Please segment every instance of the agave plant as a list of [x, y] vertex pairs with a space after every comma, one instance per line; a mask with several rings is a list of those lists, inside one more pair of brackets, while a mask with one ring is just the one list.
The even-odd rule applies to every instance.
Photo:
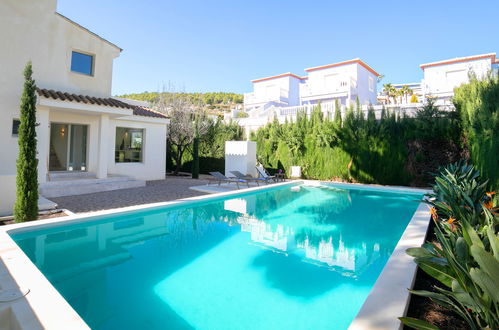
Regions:
[[[497, 208], [493, 208], [492, 193], [485, 192], [487, 182], [482, 181], [479, 174], [473, 167], [461, 162], [445, 167], [436, 178], [436, 182], [433, 188], [434, 193], [427, 195], [427, 201], [432, 207], [432, 218], [435, 223], [435, 231], [437, 242], [426, 243], [421, 247], [408, 249], [407, 253], [412, 256], [421, 269], [439, 281], [445, 288], [434, 287], [434, 291], [421, 291], [411, 290], [412, 294], [428, 297], [438, 304], [454, 311], [466, 321], [471, 329], [499, 329], [499, 245]], [[400, 318], [404, 324], [421, 329], [435, 329], [435, 327], [422, 321], [410, 318]]]

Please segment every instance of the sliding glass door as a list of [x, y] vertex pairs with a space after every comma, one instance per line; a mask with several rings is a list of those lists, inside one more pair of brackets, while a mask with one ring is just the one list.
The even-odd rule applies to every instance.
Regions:
[[49, 171], [87, 171], [87, 134], [88, 129], [87, 125], [80, 125], [56, 123], [51, 123], [50, 142]]

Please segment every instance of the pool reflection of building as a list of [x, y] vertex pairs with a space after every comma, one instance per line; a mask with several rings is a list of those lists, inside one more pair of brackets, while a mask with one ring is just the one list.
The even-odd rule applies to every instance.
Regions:
[[332, 236], [325, 234], [318, 243], [314, 242], [307, 236], [303, 240], [297, 239], [297, 229], [283, 224], [271, 225], [251, 215], [254, 214], [254, 196], [239, 198], [225, 201], [225, 209], [242, 214], [236, 218], [241, 227], [241, 231], [250, 233], [251, 240], [256, 244], [280, 253], [288, 254], [292, 253], [304, 255], [303, 260], [323, 267], [327, 267], [342, 272], [358, 275], [368, 266], [380, 257], [380, 248], [379, 244], [369, 247], [364, 243], [353, 248], [346, 247], [340, 235], [338, 242], [334, 242]]

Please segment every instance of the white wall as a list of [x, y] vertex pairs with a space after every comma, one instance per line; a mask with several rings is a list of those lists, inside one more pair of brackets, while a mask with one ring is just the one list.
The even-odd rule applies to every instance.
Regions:
[[290, 78], [289, 83], [289, 103], [288, 101], [289, 106], [296, 106], [300, 105], [300, 84], [301, 80], [294, 77], [288, 77]]
[[[308, 84], [312, 91], [318, 94], [323, 93], [329, 93], [336, 92], [336, 89], [340, 87], [340, 82], [344, 81], [348, 83], [348, 79], [352, 78], [356, 79], [357, 71], [356, 64], [349, 64], [340, 66], [323, 69], [312, 71], [308, 73]], [[326, 76], [332, 76], [337, 79], [334, 79], [334, 85], [326, 84]]]
[[[365, 105], [366, 104], [377, 104], [377, 76], [371, 72], [361, 65], [357, 65], [358, 69], [357, 76], [357, 95], [361, 104]], [[369, 88], [369, 79], [372, 79], [372, 89]], [[354, 97], [352, 101], [357, 101]]]
[[299, 105], [299, 85], [300, 79], [288, 75], [282, 77], [259, 81], [253, 83], [253, 94], [254, 98], [250, 99], [245, 99], [245, 105], [249, 105], [257, 103], [264, 103], [272, 101], [277, 102], [282, 102], [279, 98], [281, 94], [281, 90], [285, 91], [285, 95], [287, 98], [287, 105]]
[[[159, 180], [165, 178], [166, 156], [166, 144], [167, 128], [165, 124], [125, 120], [112, 119], [110, 122], [109, 151], [108, 160], [108, 174], [123, 175], [143, 180]], [[140, 128], [144, 130], [143, 145], [143, 161], [140, 163], [115, 163], [115, 157], [116, 127], [121, 127]]]
[[257, 177], [256, 162], [256, 142], [252, 141], [225, 141], [225, 175], [229, 177], [234, 177], [229, 171], [236, 170], [244, 174], [252, 175], [253, 177]]
[[16, 175], [0, 175], [0, 182], [1, 186], [0, 193], [0, 216], [3, 216], [12, 214], [14, 204], [16, 196]]

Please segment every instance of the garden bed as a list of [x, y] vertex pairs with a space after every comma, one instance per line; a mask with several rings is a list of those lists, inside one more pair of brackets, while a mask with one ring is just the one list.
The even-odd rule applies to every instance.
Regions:
[[[406, 316], [416, 318], [430, 323], [442, 329], [457, 330], [468, 329], [467, 324], [455, 313], [451, 310], [445, 308], [433, 302], [428, 298], [411, 294], [408, 310]], [[422, 269], [418, 268], [413, 290], [420, 290], [435, 291], [433, 287], [437, 286], [442, 287], [440, 283], [435, 279], [427, 274]], [[431, 220], [427, 234], [427, 241], [437, 241], [434, 232], [435, 223]], [[404, 326], [404, 329], [411, 329], [410, 327]]]
[[[35, 220], [41, 220], [55, 218], [70, 215], [63, 211], [65, 210], [58, 209], [56, 210], [45, 211], [39, 212], [38, 218]], [[0, 218], [0, 225], [6, 225], [15, 223], [13, 216], [7, 216], [9, 217], [4, 217]]]

